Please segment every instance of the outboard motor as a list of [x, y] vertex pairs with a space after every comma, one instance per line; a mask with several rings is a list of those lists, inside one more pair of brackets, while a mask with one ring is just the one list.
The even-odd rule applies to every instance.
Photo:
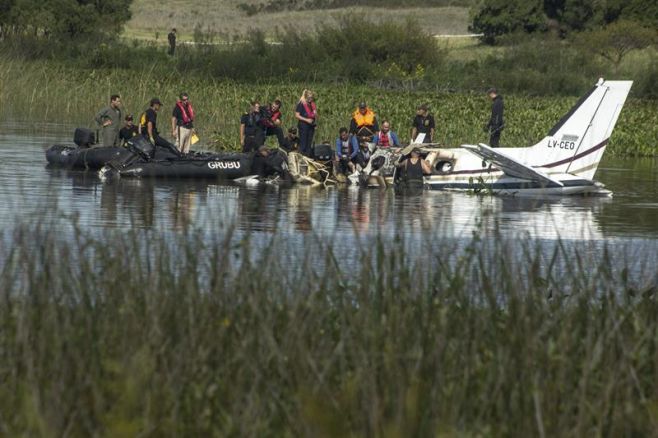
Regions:
[[74, 142], [78, 147], [83, 148], [88, 148], [95, 143], [95, 135], [93, 131], [89, 129], [85, 128], [76, 128], [74, 132]]

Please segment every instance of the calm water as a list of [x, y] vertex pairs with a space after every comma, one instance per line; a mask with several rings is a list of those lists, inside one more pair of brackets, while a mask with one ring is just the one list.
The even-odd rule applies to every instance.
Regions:
[[72, 217], [76, 217], [81, 227], [92, 229], [123, 229], [135, 227], [174, 233], [192, 227], [220, 233], [227, 223], [236, 223], [240, 229], [255, 233], [269, 233], [276, 229], [284, 235], [307, 233], [335, 238], [356, 233], [365, 237], [378, 234], [393, 236], [402, 234], [413, 239], [422, 239], [436, 233], [452, 237], [470, 237], [474, 231], [482, 232], [496, 228], [508, 236], [528, 235], [541, 239], [555, 240], [558, 236], [566, 240], [645, 242], [651, 246], [658, 242], [658, 163], [654, 160], [605, 160], [596, 177], [615, 193], [612, 198], [564, 198], [542, 199], [487, 197], [427, 191], [421, 196], [396, 196], [393, 191], [368, 190], [349, 187], [322, 189], [303, 187], [280, 189], [275, 187], [259, 188], [243, 188], [228, 184], [188, 181], [146, 181], [125, 179], [109, 184], [101, 183], [93, 172], [70, 172], [46, 169], [44, 151], [52, 143], [69, 143], [71, 127], [40, 125], [37, 133], [28, 125], [13, 124], [2, 128], [0, 138], [0, 223], [5, 231], [15, 223], [46, 218], [70, 224]]

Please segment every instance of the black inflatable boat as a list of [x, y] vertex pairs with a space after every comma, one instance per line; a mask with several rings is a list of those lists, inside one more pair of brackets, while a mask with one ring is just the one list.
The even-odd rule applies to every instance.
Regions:
[[[177, 150], [154, 146], [142, 137], [136, 137], [127, 142], [127, 150], [130, 154], [119, 159], [108, 162], [99, 172], [101, 179], [111, 179], [117, 177], [152, 177], [175, 178], [188, 178], [224, 180], [231, 180], [247, 176], [252, 174], [252, 164], [255, 154], [235, 153], [194, 152], [182, 156]], [[283, 173], [287, 171], [286, 155], [277, 153], [271, 157], [271, 167], [277, 172]]]
[[47, 149], [45, 153], [47, 162], [53, 167], [60, 167], [70, 169], [88, 169], [97, 170], [103, 167], [107, 163], [114, 160], [119, 160], [131, 154], [125, 148], [119, 147], [114, 147], [94, 146], [95, 138], [94, 133], [90, 130], [82, 128], [77, 128], [74, 134], [74, 142], [77, 146], [61, 145], [54, 145]]

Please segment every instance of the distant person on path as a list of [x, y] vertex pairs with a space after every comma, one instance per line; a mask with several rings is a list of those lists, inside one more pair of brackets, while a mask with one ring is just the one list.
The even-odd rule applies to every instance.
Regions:
[[502, 130], [505, 128], [503, 115], [504, 111], [504, 105], [502, 96], [498, 95], [496, 88], [492, 88], [487, 89], [487, 94], [492, 101], [491, 116], [488, 123], [485, 127], [485, 132], [490, 133], [489, 145], [494, 148], [498, 147]]
[[243, 114], [240, 120], [240, 145], [241, 143], [243, 153], [249, 153], [256, 150], [263, 145], [265, 140], [263, 127], [261, 121], [262, 115], [259, 101], [253, 100], [251, 104], [249, 112]]
[[425, 135], [422, 143], [432, 143], [435, 135], [435, 121], [433, 115], [429, 113], [429, 106], [426, 104], [422, 104], [417, 107], [416, 115], [413, 120], [412, 125], [411, 139], [413, 143], [419, 133], [424, 133]]
[[169, 48], [168, 54], [172, 56], [174, 55], [176, 46], [176, 35], [177, 31], [176, 28], [172, 28], [171, 32], [168, 34], [168, 38]]
[[371, 141], [373, 136], [379, 129], [376, 115], [373, 110], [369, 108], [365, 102], [360, 102], [357, 109], [353, 113], [350, 125], [350, 133], [359, 137], [359, 140], [367, 141]]
[[115, 94], [110, 97], [110, 105], [100, 110], [96, 115], [95, 120], [102, 132], [101, 136], [102, 140], [102, 146], [119, 146], [119, 132], [121, 128], [122, 119], [121, 100], [119, 95]]
[[134, 123], [132, 114], [125, 117], [124, 125], [121, 129], [119, 133], [120, 144], [123, 146], [127, 141], [131, 139], [138, 134], [138, 127]]
[[192, 135], [194, 131], [194, 127], [193, 123], [195, 118], [195, 113], [188, 94], [184, 92], [180, 94], [180, 95], [173, 109], [171, 121], [172, 127], [172, 135], [177, 140], [176, 144], [179, 151], [185, 154], [189, 153]]
[[312, 147], [314, 134], [317, 124], [317, 109], [313, 92], [305, 88], [295, 110], [295, 117], [298, 121], [299, 134], [300, 140], [300, 152], [305, 156], [310, 157], [312, 153]]
[[373, 138], [373, 142], [377, 147], [382, 148], [396, 147], [400, 147], [400, 143], [396, 133], [390, 130], [390, 122], [386, 121], [382, 121], [381, 130], [376, 133]]

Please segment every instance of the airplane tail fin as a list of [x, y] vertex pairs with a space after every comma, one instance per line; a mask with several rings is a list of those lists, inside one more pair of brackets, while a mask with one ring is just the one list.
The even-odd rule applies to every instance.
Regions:
[[581, 97], [571, 110], [551, 129], [546, 137], [528, 150], [527, 160], [532, 166], [545, 168], [551, 173], [571, 173], [587, 179], [593, 178], [630, 89], [633, 81], [605, 81], [601, 79], [585, 96]]

